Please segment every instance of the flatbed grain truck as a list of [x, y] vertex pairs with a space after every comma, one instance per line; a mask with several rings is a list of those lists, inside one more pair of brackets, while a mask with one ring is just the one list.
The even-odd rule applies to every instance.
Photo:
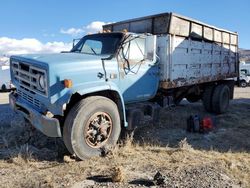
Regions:
[[34, 126], [49, 137], [62, 137], [68, 150], [79, 158], [84, 159], [94, 156], [100, 155], [101, 148], [116, 144], [122, 128], [134, 129], [145, 116], [154, 122], [159, 119], [159, 108], [177, 104], [184, 98], [191, 102], [202, 101], [206, 110], [212, 113], [223, 113], [227, 111], [229, 104], [229, 100], [233, 98], [234, 78], [238, 76], [238, 37], [237, 33], [218, 28], [174, 13], [164, 13], [110, 24], [103, 26], [103, 32], [85, 36], [73, 47], [71, 51], [57, 54], [36, 54], [13, 56], [10, 59], [12, 83], [16, 86], [16, 91], [10, 94], [10, 104], [14, 110], [21, 113]]

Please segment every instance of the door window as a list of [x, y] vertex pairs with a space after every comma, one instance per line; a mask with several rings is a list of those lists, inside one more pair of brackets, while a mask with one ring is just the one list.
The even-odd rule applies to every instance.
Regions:
[[245, 69], [241, 69], [240, 72], [242, 75], [247, 75], [247, 70]]
[[124, 48], [125, 58], [129, 60], [130, 61], [134, 62], [138, 62], [144, 60], [145, 46], [145, 39], [143, 38], [137, 38], [135, 39], [130, 41], [125, 44]]
[[120, 53], [120, 60], [123, 64], [123, 68], [124, 68], [126, 74], [130, 72], [133, 73], [137, 73], [140, 68], [141, 64], [144, 62], [145, 52], [145, 42], [146, 42], [145, 38], [140, 38], [142, 37], [133, 39], [129, 38], [125, 43]]

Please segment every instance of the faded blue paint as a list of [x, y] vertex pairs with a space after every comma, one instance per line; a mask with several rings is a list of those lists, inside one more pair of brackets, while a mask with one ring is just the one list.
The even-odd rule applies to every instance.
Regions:
[[[14, 56], [11, 57], [11, 61], [22, 61], [46, 70], [49, 88], [48, 93], [48, 97], [42, 96], [36, 94], [32, 96], [39, 100], [43, 105], [42, 109], [33, 108], [40, 113], [44, 113], [45, 111], [49, 111], [56, 115], [63, 115], [63, 105], [69, 103], [70, 99], [73, 94], [78, 93], [81, 95], [93, 93], [94, 92], [107, 90], [114, 91], [119, 95], [122, 103], [124, 120], [126, 119], [125, 108], [125, 104], [135, 102], [145, 101], [155, 96], [158, 88], [159, 78], [157, 65], [152, 65], [153, 62], [145, 61], [139, 65], [138, 73], [126, 72], [119, 64], [119, 62], [116, 57], [112, 59], [104, 61], [105, 72], [102, 63], [102, 58], [107, 58], [107, 56], [94, 55], [90, 55], [79, 53], [61, 53], [57, 54], [38, 54]], [[73, 82], [73, 87], [69, 89], [64, 87], [63, 79], [71, 79]], [[17, 89], [21, 89], [19, 85], [13, 81], [17, 88]], [[107, 79], [103, 78], [106, 71]], [[99, 77], [101, 73], [103, 77]], [[125, 122], [126, 127], [126, 121]]]
[[154, 97], [157, 91], [159, 82], [159, 77], [158, 73], [159, 69], [158, 66], [149, 66], [149, 62], [146, 61], [145, 63], [141, 65], [140, 70], [137, 74], [132, 73], [130, 72], [124, 76], [124, 78], [119, 80], [119, 87], [123, 95], [125, 103], [131, 103], [141, 101], [145, 101], [150, 99]]

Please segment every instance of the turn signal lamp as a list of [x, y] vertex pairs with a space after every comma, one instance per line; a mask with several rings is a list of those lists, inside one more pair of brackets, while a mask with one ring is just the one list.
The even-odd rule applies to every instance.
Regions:
[[74, 85], [73, 84], [72, 80], [68, 79], [66, 79], [65, 78], [64, 83], [65, 88], [70, 88]]

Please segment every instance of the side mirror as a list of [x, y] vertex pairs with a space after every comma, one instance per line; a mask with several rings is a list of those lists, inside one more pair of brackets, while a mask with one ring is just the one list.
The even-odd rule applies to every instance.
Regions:
[[145, 59], [148, 60], [152, 61], [152, 64], [155, 64], [157, 62], [156, 47], [156, 39], [157, 39], [155, 35], [150, 35], [146, 37], [145, 53]]

